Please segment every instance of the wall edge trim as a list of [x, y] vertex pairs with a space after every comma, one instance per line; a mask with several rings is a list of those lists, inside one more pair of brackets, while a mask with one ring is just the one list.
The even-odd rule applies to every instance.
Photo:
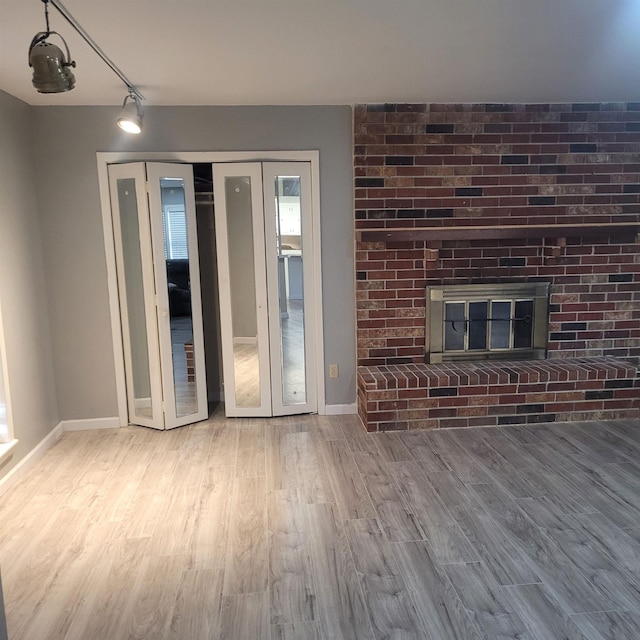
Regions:
[[33, 467], [38, 459], [60, 439], [64, 432], [63, 423], [60, 422], [23, 458], [4, 476], [0, 480], [0, 495], [2, 495], [25, 476], [28, 471]]
[[357, 413], [357, 405], [354, 401], [354, 403], [344, 404], [337, 404], [325, 405], [325, 415], [348, 415]]

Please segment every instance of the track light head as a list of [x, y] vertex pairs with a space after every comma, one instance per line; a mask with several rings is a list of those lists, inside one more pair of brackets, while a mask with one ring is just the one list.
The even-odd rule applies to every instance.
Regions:
[[136, 134], [141, 133], [142, 129], [144, 114], [142, 106], [138, 97], [132, 90], [124, 99], [121, 112], [117, 120], [118, 127], [129, 133]]
[[[57, 32], [47, 31], [37, 33], [32, 40], [29, 50], [29, 66], [33, 68], [33, 75], [32, 82], [37, 91], [41, 93], [59, 93], [69, 91], [75, 87], [75, 78], [70, 68], [75, 66], [75, 62], [70, 60], [69, 49], [65, 40]], [[66, 51], [66, 57], [62, 50], [56, 45], [46, 40], [52, 35], [58, 35], [64, 44]]]

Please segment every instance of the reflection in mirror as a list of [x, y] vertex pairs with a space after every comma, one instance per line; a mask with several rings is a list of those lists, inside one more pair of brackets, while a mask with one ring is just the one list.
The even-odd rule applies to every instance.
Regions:
[[184, 182], [182, 178], [163, 177], [161, 181], [161, 196], [164, 238], [164, 249], [166, 265], [171, 335], [171, 348], [176, 410], [176, 417], [184, 417], [197, 411], [196, 373], [194, 365], [193, 324], [191, 308], [191, 295], [189, 253]]
[[148, 345], [140, 239], [135, 180], [131, 178], [117, 179], [117, 187], [124, 271], [123, 278], [126, 295], [126, 319], [129, 338], [129, 350], [131, 377], [129, 385], [133, 390], [133, 411], [136, 416], [149, 419], [153, 418], [152, 411]]
[[278, 256], [278, 287], [280, 314], [280, 334], [281, 338], [280, 355], [282, 374], [282, 401], [284, 406], [306, 403], [304, 298], [303, 281], [303, 247], [301, 223], [301, 200], [300, 189], [301, 181], [299, 176], [277, 176], [275, 180], [276, 203], [275, 201]]
[[225, 191], [228, 245], [234, 366], [235, 399], [237, 407], [248, 408], [261, 406], [261, 397], [258, 352], [257, 321], [251, 188], [251, 178], [247, 176], [225, 177]]

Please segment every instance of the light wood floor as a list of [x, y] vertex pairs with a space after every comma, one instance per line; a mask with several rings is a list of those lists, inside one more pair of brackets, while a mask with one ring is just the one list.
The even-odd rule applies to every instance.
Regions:
[[141, 428], [66, 433], [22, 483], [0, 499], [0, 557], [10, 640], [102, 639], [351, 640], [411, 639], [464, 640], [516, 638], [523, 640], [640, 639], [640, 421], [367, 435], [353, 417], [303, 417], [267, 420], [226, 420], [221, 418], [165, 433]]

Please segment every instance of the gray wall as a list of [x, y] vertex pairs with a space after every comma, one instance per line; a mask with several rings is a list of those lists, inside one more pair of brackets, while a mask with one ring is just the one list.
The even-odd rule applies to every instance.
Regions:
[[[32, 133], [33, 110], [24, 103], [0, 91], [0, 291], [13, 416], [14, 434], [20, 441], [11, 459], [0, 468], [0, 476], [5, 473], [53, 429], [59, 421], [49, 325], [49, 302], [42, 248], [42, 237], [36, 188], [38, 182]], [[41, 208], [46, 213], [46, 206]]]
[[33, 107], [38, 180], [37, 191], [41, 204], [42, 232], [46, 240], [44, 251], [50, 297], [50, 311], [60, 415], [64, 419], [85, 419], [117, 415], [116, 397], [101, 216], [96, 166], [96, 151], [129, 151], [133, 152], [302, 150], [317, 149], [320, 153], [325, 362], [340, 364], [340, 379], [326, 379], [327, 404], [345, 404], [355, 402], [355, 362], [351, 118], [351, 107], [147, 107], [144, 133], [137, 137], [121, 133], [114, 124], [118, 109], [109, 107]]

